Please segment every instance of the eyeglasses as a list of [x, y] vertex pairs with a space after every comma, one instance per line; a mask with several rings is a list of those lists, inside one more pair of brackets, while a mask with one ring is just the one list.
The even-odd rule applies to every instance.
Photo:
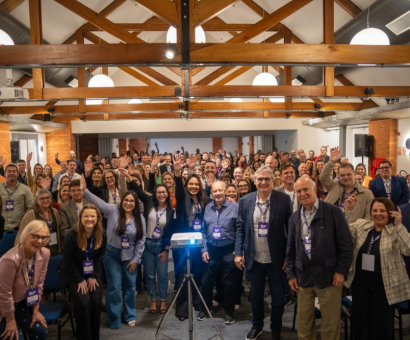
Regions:
[[135, 200], [124, 199], [124, 202], [127, 203], [131, 204], [135, 204]]
[[163, 192], [161, 191], [162, 192], [157, 191], [156, 194], [159, 195], [166, 195], [167, 194], [164, 190]]
[[46, 242], [49, 238], [49, 236], [43, 236], [36, 234], [31, 234], [33, 239], [36, 241], [40, 240], [40, 238], [42, 242]]
[[38, 199], [42, 202], [43, 202], [47, 201], [51, 199], [51, 196], [46, 196], [48, 197], [41, 197]]
[[260, 177], [255, 179], [260, 183], [264, 182], [262, 181], [269, 182], [271, 181], [271, 178], [269, 177]]
[[380, 167], [379, 170], [387, 170], [391, 168], [392, 167], [389, 166], [385, 167]]

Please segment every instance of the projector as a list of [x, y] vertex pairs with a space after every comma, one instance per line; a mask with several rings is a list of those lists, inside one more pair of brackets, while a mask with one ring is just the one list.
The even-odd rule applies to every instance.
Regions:
[[199, 232], [192, 232], [190, 233], [177, 233], [172, 235], [171, 242], [171, 247], [172, 249], [181, 248], [192, 247], [190, 248], [197, 247], [202, 247], [202, 234]]
[[0, 87], [0, 102], [3, 101], [11, 101], [28, 100], [29, 98], [29, 94], [27, 89], [24, 89], [20, 87]]

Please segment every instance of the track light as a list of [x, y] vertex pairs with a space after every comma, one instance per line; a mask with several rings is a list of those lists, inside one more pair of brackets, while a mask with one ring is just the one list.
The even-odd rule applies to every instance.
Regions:
[[318, 103], [315, 103], [314, 106], [315, 111], [319, 110], [321, 107], [322, 106]]
[[173, 45], [168, 45], [168, 46], [165, 53], [166, 58], [171, 59], [173, 59], [175, 56], [177, 52], [177, 48]]

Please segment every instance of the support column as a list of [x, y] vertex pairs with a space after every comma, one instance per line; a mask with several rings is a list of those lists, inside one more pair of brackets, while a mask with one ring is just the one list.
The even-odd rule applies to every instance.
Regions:
[[147, 139], [145, 138], [138, 138], [136, 139], [129, 139], [129, 148], [132, 154], [134, 153], [134, 149], [138, 151], [138, 153], [141, 151], [146, 151], [147, 143]]
[[212, 141], [213, 147], [212, 151], [215, 152], [216, 150], [216, 148], [221, 149], [222, 149], [222, 137], [214, 137]]
[[237, 148], [239, 153], [242, 153], [242, 137], [238, 137], [238, 144]]
[[250, 136], [249, 139], [249, 154], [253, 154], [254, 152], [254, 136]]
[[120, 155], [123, 154], [125, 155], [127, 150], [127, 140], [125, 139], [119, 139], [119, 153]]
[[346, 135], [347, 131], [346, 126], [340, 126], [339, 129], [339, 147], [341, 148], [342, 152], [342, 154], [346, 155]]
[[9, 123], [5, 122], [1, 122], [0, 125], [0, 154], [6, 162], [5, 165], [11, 163], [11, 146], [10, 141], [11, 143], [10, 136], [10, 128]]
[[[47, 163], [50, 164], [53, 169], [53, 173], [56, 173], [61, 170], [59, 165], [55, 164], [55, 154], [58, 152], [60, 156], [60, 160], [67, 160], [69, 157], [69, 152], [72, 150], [76, 151], [76, 137], [72, 134], [71, 125], [72, 118], [60, 118], [58, 119], [53, 119], [53, 121], [67, 125], [66, 129], [61, 129], [57, 131], [48, 133], [47, 132], [46, 137]], [[80, 159], [80, 161], [84, 162], [84, 159]], [[77, 159], [79, 156], [77, 154]]]
[[[369, 121], [369, 134], [374, 137], [374, 148], [373, 157], [377, 158], [381, 157], [386, 159], [391, 162], [392, 166], [392, 173], [396, 175], [396, 163], [397, 141], [397, 120], [393, 119], [388, 119], [386, 120]], [[370, 163], [369, 166], [370, 169]]]

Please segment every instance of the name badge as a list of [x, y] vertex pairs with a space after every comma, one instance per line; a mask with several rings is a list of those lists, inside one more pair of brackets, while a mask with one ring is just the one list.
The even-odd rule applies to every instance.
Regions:
[[88, 260], [90, 261], [83, 261], [83, 274], [86, 275], [94, 274], [93, 260]]
[[391, 193], [387, 193], [387, 196], [390, 200], [391, 196]]
[[125, 237], [121, 237], [121, 245], [122, 249], [129, 249], [130, 247], [129, 241], [129, 237], [127, 236], [123, 236]]
[[307, 237], [304, 237], [303, 241], [305, 248], [305, 252], [306, 254], [310, 254], [311, 252], [311, 243], [312, 241], [310, 236], [305, 236]]
[[196, 231], [200, 231], [201, 229], [201, 220], [196, 219], [196, 220], [193, 221], [193, 229]]
[[49, 244], [50, 246], [58, 244], [57, 243], [57, 234], [58, 233], [54, 232], [50, 234], [50, 240]]
[[344, 206], [342, 205], [338, 205], [339, 209], [344, 210]]
[[218, 240], [221, 239], [221, 227], [213, 227], [213, 238], [214, 240]]
[[161, 229], [158, 227], [154, 227], [154, 232], [153, 230], [152, 238], [157, 240], [161, 238]]
[[6, 200], [6, 211], [13, 211], [14, 209], [14, 201], [12, 200]]
[[258, 236], [261, 237], [267, 237], [268, 235], [268, 223], [266, 222], [259, 222], [258, 225]]
[[39, 294], [38, 287], [34, 287], [36, 288], [28, 289], [25, 294], [27, 307], [29, 307], [39, 303]]
[[364, 270], [374, 272], [375, 264], [375, 256], [371, 254], [362, 254], [362, 270]]

